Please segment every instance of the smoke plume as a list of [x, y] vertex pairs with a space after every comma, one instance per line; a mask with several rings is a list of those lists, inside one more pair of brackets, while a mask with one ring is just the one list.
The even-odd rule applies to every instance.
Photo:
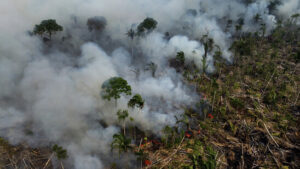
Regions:
[[[127, 80], [134, 94], [139, 93], [145, 100], [145, 105], [142, 110], [136, 109], [129, 110], [130, 116], [134, 117], [134, 121], [127, 121], [141, 130], [158, 135], [165, 125], [173, 126], [176, 122], [175, 115], [181, 115], [184, 111], [182, 106], [194, 106], [200, 99], [194, 88], [184, 83], [182, 75], [169, 65], [169, 60], [176, 57], [177, 52], [184, 51], [186, 63], [194, 63], [199, 70], [203, 65], [204, 45], [200, 40], [204, 34], [213, 39], [221, 52], [223, 59], [230, 63], [233, 57], [229, 49], [232, 42], [232, 38], [243, 32], [254, 32], [258, 30], [261, 24], [254, 24], [253, 18], [258, 14], [266, 27], [266, 35], [274, 29], [278, 18], [286, 18], [300, 11], [299, 0], [286, 0], [276, 6], [275, 12], [271, 12], [269, 8], [272, 0], [167, 0], [55, 0], [48, 1], [32, 0], [1, 0], [0, 5], [0, 136], [6, 138], [11, 144], [17, 144], [25, 142], [34, 147], [47, 146], [58, 144], [67, 149], [69, 157], [66, 162], [68, 168], [85, 169], [97, 169], [106, 167], [116, 160], [111, 156], [110, 145], [114, 134], [120, 132], [120, 127], [116, 113], [118, 109], [127, 109], [128, 96], [121, 96], [116, 107], [114, 101], [103, 100], [100, 94], [102, 90], [101, 85], [109, 78], [119, 76]], [[57, 23], [63, 26], [64, 31], [56, 33], [49, 42], [44, 39], [31, 33], [35, 25], [46, 19], [56, 19]], [[130, 28], [134, 29], [147, 17], [154, 18], [158, 23], [157, 28], [143, 36], [129, 38], [126, 34]], [[207, 60], [207, 73], [214, 73], [214, 51], [208, 53]], [[120, 163], [132, 161], [133, 156], [121, 156]], [[149, 70], [145, 70], [150, 63], [156, 64], [157, 68], [154, 73]], [[235, 29], [235, 25], [242, 20], [244, 24], [240, 32]], [[229, 20], [233, 21], [228, 25]]]

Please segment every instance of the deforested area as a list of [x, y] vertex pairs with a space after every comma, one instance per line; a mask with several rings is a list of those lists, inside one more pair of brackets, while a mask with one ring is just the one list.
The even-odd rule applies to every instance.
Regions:
[[300, 101], [300, 2], [296, 0], [50, 0], [46, 1], [34, 0], [0, 0], [0, 169], [134, 169], [138, 168], [159, 169], [267, 169], [271, 168], [288, 169], [300, 169], [300, 137], [299, 133]]

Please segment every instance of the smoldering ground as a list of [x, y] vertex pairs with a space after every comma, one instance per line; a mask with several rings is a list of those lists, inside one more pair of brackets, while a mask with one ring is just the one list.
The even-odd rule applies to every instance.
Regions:
[[[257, 31], [259, 25], [253, 24], [253, 17], [258, 14], [262, 17], [260, 22], [266, 24], [266, 35], [276, 26], [277, 19], [287, 17], [299, 11], [299, 2], [295, 0], [283, 1], [276, 6], [276, 10], [270, 10], [271, 0], [255, 0], [251, 1], [235, 0], [226, 1], [220, 0], [105, 0], [101, 1], [93, 0], [63, 0], [42, 1], [34, 0], [2, 0], [0, 4], [0, 100], [0, 136], [8, 139], [10, 143], [15, 144], [25, 142], [34, 147], [57, 144], [61, 145], [68, 150], [69, 157], [66, 162], [68, 168], [102, 168], [116, 160], [111, 157], [110, 143], [114, 134], [120, 131], [120, 127], [116, 114], [116, 110], [127, 108], [128, 95], [118, 100], [117, 108], [113, 102], [106, 101], [101, 98], [101, 85], [109, 78], [119, 76], [127, 80], [132, 87], [133, 93], [140, 93], [145, 100], [145, 106], [142, 110], [130, 109], [130, 116], [134, 117], [134, 121], [128, 123], [135, 125], [141, 130], [151, 132], [159, 135], [162, 128], [166, 125], [173, 126], [176, 122], [175, 116], [183, 113], [183, 106], [193, 106], [200, 100], [194, 88], [185, 84], [182, 75], [169, 65], [169, 59], [174, 58], [179, 51], [184, 51], [187, 62], [193, 62], [200, 69], [202, 65], [204, 47], [200, 40], [203, 35], [207, 34], [219, 47], [225, 60], [230, 63], [232, 59], [229, 49], [232, 42], [232, 37], [239, 35], [233, 26], [243, 19], [244, 25], [241, 32]], [[58, 32], [52, 39], [47, 41], [39, 36], [35, 36], [27, 32], [33, 30], [34, 25], [45, 19], [53, 18], [64, 28], [64, 32]], [[147, 17], [154, 18], [158, 23], [157, 28], [145, 35], [131, 39], [125, 35], [130, 28], [134, 28]], [[209, 52], [207, 60], [209, 73], [214, 71], [214, 64], [213, 52]], [[154, 75], [144, 68], [150, 63], [158, 65]], [[125, 159], [125, 155], [119, 164], [127, 163], [134, 160], [133, 155]], [[231, 27], [226, 27], [228, 19], [233, 21]], [[102, 126], [99, 121], [105, 122], [107, 126]], [[31, 131], [30, 135], [26, 134], [27, 129]]]

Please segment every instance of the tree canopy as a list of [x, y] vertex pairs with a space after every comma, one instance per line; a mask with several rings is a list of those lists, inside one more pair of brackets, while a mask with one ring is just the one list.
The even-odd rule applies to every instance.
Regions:
[[115, 148], [119, 149], [119, 155], [123, 152], [127, 152], [129, 148], [130, 149], [131, 148], [130, 143], [131, 143], [131, 139], [127, 138], [122, 134], [121, 133], [119, 134], [114, 134], [113, 137], [113, 142], [111, 144], [111, 150], [115, 149]]
[[34, 31], [33, 32], [34, 34], [43, 35], [44, 33], [48, 33], [50, 40], [53, 33], [59, 31], [63, 31], [63, 27], [55, 22], [57, 21], [53, 19], [49, 19], [47, 20], [43, 20], [39, 25], [35, 25]]
[[144, 101], [141, 96], [140, 94], [137, 94], [135, 95], [130, 99], [128, 103], [128, 107], [131, 107], [132, 108], [136, 106], [137, 107], [141, 109], [142, 109], [144, 105]]
[[145, 19], [144, 20], [144, 21], [138, 25], [137, 30], [138, 34], [142, 34], [146, 31], [148, 31], [148, 32], [153, 30], [155, 29], [157, 25], [157, 21], [152, 18], [147, 18]]
[[120, 77], [113, 77], [104, 82], [102, 86], [102, 90], [103, 88], [104, 90], [102, 94], [102, 97], [105, 99], [110, 101], [112, 97], [113, 98], [117, 100], [121, 97], [120, 95], [123, 93], [127, 95], [131, 95], [131, 87], [132, 86], [128, 85], [127, 81]]
[[181, 52], [177, 52], [176, 59], [178, 61], [183, 64], [185, 63], [185, 55], [183, 51], [179, 51]]
[[118, 119], [119, 121], [123, 121], [127, 118], [129, 114], [127, 110], [118, 110], [117, 115], [118, 115]]

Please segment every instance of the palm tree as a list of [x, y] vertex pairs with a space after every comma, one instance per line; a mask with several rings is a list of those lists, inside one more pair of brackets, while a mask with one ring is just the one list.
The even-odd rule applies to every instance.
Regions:
[[129, 148], [130, 149], [131, 149], [130, 142], [131, 144], [131, 140], [130, 138], [126, 138], [122, 133], [119, 134], [114, 134], [113, 137], [113, 142], [111, 144], [111, 150], [115, 149], [115, 148], [119, 149], [119, 157], [122, 152], [127, 152]]

